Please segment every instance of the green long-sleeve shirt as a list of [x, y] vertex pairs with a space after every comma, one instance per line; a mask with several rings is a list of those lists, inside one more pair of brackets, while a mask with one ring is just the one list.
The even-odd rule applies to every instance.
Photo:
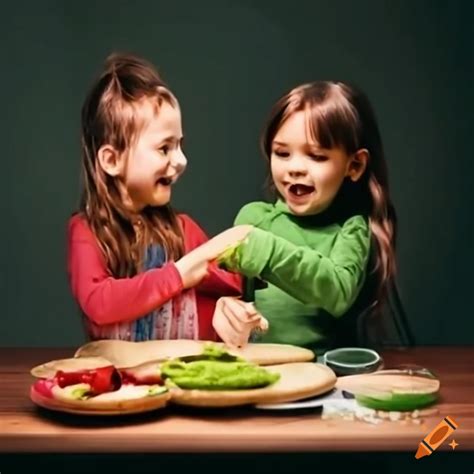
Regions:
[[258, 309], [270, 322], [269, 332], [260, 337], [260, 341], [292, 344], [307, 347], [319, 353], [337, 343], [337, 319], [349, 312], [358, 295], [365, 280], [367, 263], [370, 250], [370, 231], [366, 219], [360, 215], [355, 215], [341, 222], [329, 212], [314, 216], [303, 217], [293, 215], [283, 201], [278, 201], [274, 204], [259, 202], [250, 203], [242, 208], [235, 220], [235, 224], [250, 224], [256, 227], [226, 262], [226, 266], [249, 277], [259, 277], [268, 282], [268, 288], [256, 292], [255, 302]]

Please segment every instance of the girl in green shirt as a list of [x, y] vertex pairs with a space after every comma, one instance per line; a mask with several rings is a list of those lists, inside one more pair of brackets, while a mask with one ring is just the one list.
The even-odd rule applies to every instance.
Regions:
[[[237, 271], [249, 278], [258, 278], [268, 282], [268, 287], [255, 292], [256, 309], [269, 321], [268, 331], [258, 336], [259, 341], [292, 344], [309, 348], [319, 354], [334, 346], [354, 343], [355, 320], [363, 309], [381, 304], [387, 292], [386, 288], [395, 271], [394, 245], [396, 226], [395, 212], [389, 196], [386, 166], [381, 138], [372, 107], [363, 93], [342, 82], [315, 82], [297, 87], [279, 99], [272, 110], [261, 140], [262, 150], [269, 165], [273, 190], [277, 198], [274, 203], [254, 202], [243, 207], [235, 219], [235, 225], [250, 224], [254, 227], [243, 241], [221, 256], [220, 264], [229, 270]], [[215, 329], [224, 341], [247, 338], [247, 334], [229, 334], [229, 330], [238, 333], [241, 329], [227, 325], [225, 330], [217, 323]]]

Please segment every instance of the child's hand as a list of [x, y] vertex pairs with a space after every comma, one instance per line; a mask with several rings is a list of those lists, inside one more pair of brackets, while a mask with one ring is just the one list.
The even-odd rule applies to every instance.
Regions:
[[198, 284], [207, 274], [207, 268], [208, 262], [215, 260], [226, 248], [243, 240], [253, 228], [253, 226], [247, 225], [240, 225], [229, 229], [219, 234], [182, 257], [182, 258], [175, 263], [182, 279], [184, 288], [190, 288]]
[[228, 248], [244, 240], [254, 227], [250, 225], [239, 225], [226, 230], [217, 235], [199, 247], [199, 248], [210, 262], [211, 261], [216, 259]]
[[190, 253], [184, 256], [179, 260], [175, 264], [182, 280], [184, 289], [192, 288], [200, 283], [208, 274], [208, 261], [201, 257], [190, 252]]
[[213, 326], [218, 335], [227, 346], [231, 348], [238, 348], [244, 346], [248, 341], [251, 331], [256, 328], [263, 330], [268, 330], [268, 321], [257, 311], [252, 303], [246, 303], [234, 297], [222, 297], [217, 302], [213, 318]]

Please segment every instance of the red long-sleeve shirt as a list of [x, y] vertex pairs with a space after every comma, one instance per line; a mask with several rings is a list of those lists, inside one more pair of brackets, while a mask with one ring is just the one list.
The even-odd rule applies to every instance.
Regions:
[[[241, 291], [241, 276], [221, 270], [214, 264], [209, 264], [209, 275], [193, 290], [184, 290], [182, 281], [174, 262], [166, 262], [162, 267], [148, 270], [134, 276], [125, 278], [116, 278], [111, 275], [106, 266], [105, 260], [94, 235], [86, 222], [80, 215], [76, 214], [70, 218], [68, 229], [68, 273], [72, 292], [86, 318], [86, 323], [90, 338], [120, 338], [134, 340], [130, 333], [130, 323], [165, 305], [170, 301], [176, 302], [173, 317], [180, 318], [178, 313], [183, 305], [182, 296], [187, 292], [191, 292], [197, 309], [198, 330], [194, 337], [205, 340], [216, 340], [216, 334], [212, 327], [212, 317], [217, 299], [221, 296], [239, 295]], [[187, 253], [208, 240], [203, 230], [188, 215], [180, 214], [179, 218], [183, 229], [185, 252]], [[178, 333], [175, 328], [172, 333], [176, 338]]]

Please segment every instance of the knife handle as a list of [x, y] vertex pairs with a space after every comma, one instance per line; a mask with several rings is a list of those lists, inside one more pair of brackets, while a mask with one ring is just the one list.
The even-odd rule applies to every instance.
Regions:
[[243, 277], [242, 286], [242, 300], [245, 302], [254, 302], [255, 300], [255, 279], [253, 278]]

